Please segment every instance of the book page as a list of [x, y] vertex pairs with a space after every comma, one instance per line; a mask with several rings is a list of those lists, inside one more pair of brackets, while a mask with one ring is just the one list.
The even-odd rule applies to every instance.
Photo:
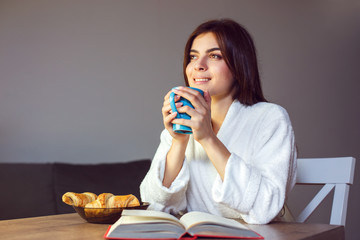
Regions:
[[[108, 237], [112, 237], [117, 236], [126, 237], [138, 235], [139, 236], [148, 235], [152, 238], [156, 235], [157, 238], [166, 238], [171, 234], [177, 238], [185, 232], [184, 227], [177, 218], [167, 213], [155, 211], [145, 210], [123, 210], [122, 215], [118, 221], [111, 226], [108, 232]], [[155, 235], [156, 230], [158, 232]]]
[[263, 237], [262, 237], [255, 232], [251, 230], [231, 227], [212, 224], [209, 224], [205, 225], [196, 225], [190, 228], [188, 231], [189, 234], [194, 236], [201, 237], [222, 237], [235, 238], [239, 238], [244, 239], [242, 238], [259, 239], [263, 239]]
[[142, 216], [122, 216], [113, 226], [117, 227], [119, 225], [131, 225], [138, 224], [136, 225], [143, 224], [162, 224], [160, 223], [166, 224], [170, 224], [174, 225], [183, 230], [185, 230], [183, 225], [179, 222], [166, 219], [157, 218]]
[[[123, 234], [131, 234], [140, 236], [148, 233], [148, 237], [154, 238], [153, 234], [157, 232], [157, 238], [161, 235], [167, 234], [171, 234], [177, 238], [181, 236], [185, 231], [183, 227], [180, 223], [170, 222], [164, 222], [164, 220], [157, 220], [135, 216], [122, 216], [117, 223], [111, 226], [108, 232], [108, 236], [126, 236]], [[138, 219], [142, 218], [142, 220]]]
[[222, 217], [207, 213], [194, 211], [192, 212], [186, 213], [185, 215], [180, 218], [180, 222], [184, 225], [186, 229], [188, 229], [196, 225], [207, 224], [212, 224], [226, 226], [236, 228], [244, 229], [248, 229], [247, 227], [240, 223], [235, 220]]
[[140, 224], [151, 223], [169, 223], [174, 224], [184, 230], [185, 228], [179, 220], [179, 219], [172, 215], [168, 213], [158, 211], [146, 210], [125, 210], [127, 209], [123, 210], [121, 218], [112, 226], [114, 228], [119, 225], [122, 224]]
[[181, 217], [179, 221], [174, 215], [163, 212], [147, 210], [124, 210], [119, 220], [111, 226], [107, 234], [107, 238], [150, 238], [154, 239], [172, 238], [176, 239], [185, 234], [185, 226], [189, 234], [200, 237], [224, 237], [262, 239], [261, 236], [250, 230], [247, 227], [233, 219], [228, 219], [223, 217], [201, 212], [190, 212]]
[[163, 212], [159, 211], [147, 210], [130, 210], [124, 209], [121, 215], [124, 216], [138, 216], [151, 218], [156, 219], [162, 219], [176, 222], [180, 223], [179, 219], [178, 219], [174, 216], [168, 213]]

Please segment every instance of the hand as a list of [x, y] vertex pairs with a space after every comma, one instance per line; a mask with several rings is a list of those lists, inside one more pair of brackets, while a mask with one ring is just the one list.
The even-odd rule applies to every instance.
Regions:
[[186, 106], [177, 107], [178, 112], [183, 113], [187, 113], [191, 118], [190, 120], [184, 119], [178, 119], [172, 118], [171, 123], [175, 124], [179, 124], [191, 127], [193, 132], [194, 139], [200, 142], [204, 139], [206, 139], [215, 135], [212, 128], [211, 119], [211, 98], [209, 92], [207, 91], [204, 92], [204, 97], [197, 91], [190, 88], [182, 87], [173, 90], [176, 95], [185, 98], [191, 102], [194, 108]]
[[[175, 141], [181, 142], [187, 144], [189, 137], [189, 135], [185, 134], [180, 134], [173, 131], [173, 126], [172, 122], [175, 118], [177, 114], [177, 112], [172, 112], [171, 109], [169, 97], [172, 90], [168, 92], [164, 98], [164, 100], [162, 110], [163, 120], [164, 126], [168, 131]], [[183, 103], [179, 102], [180, 96], [176, 95], [175, 94], [174, 101], [175, 99], [175, 104], [177, 109], [181, 107]]]
[[[172, 144], [167, 154], [166, 159], [164, 175], [163, 180], [163, 186], [170, 188], [173, 181], [181, 170], [182, 165], [185, 158], [185, 153], [187, 145], [189, 139], [189, 135], [185, 134], [180, 134], [173, 131], [173, 126], [172, 122], [175, 118], [178, 112], [172, 112], [171, 109], [170, 102], [169, 98], [172, 91], [169, 91], [164, 98], [163, 107], [162, 106], [163, 122], [165, 127], [173, 138], [172, 140]], [[180, 100], [180, 96], [176, 96], [174, 97], [176, 108], [178, 109], [182, 106], [182, 102], [177, 102]]]

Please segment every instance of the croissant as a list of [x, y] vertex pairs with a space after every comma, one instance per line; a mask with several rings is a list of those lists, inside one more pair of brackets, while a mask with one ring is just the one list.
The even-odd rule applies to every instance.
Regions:
[[139, 201], [135, 196], [131, 194], [127, 195], [122, 195], [116, 196], [110, 193], [102, 193], [104, 194], [100, 194], [96, 200], [90, 203], [86, 204], [85, 209], [85, 216], [89, 218], [96, 217], [98, 217], [96, 218], [108, 216], [110, 214], [115, 214], [120, 212], [121, 214], [121, 208], [125, 207], [129, 207], [140, 206], [140, 202]]
[[96, 200], [85, 205], [86, 208], [115, 208], [128, 207], [139, 206], [140, 204], [139, 200], [133, 195], [132, 194], [126, 195], [122, 195], [116, 196], [110, 193], [102, 193], [104, 194], [100, 194]]
[[110, 198], [114, 196], [114, 195], [110, 193], [101, 193], [97, 198], [97, 199], [85, 205], [86, 208], [105, 208], [107, 207], [107, 203], [109, 199]]
[[91, 202], [93, 202], [96, 198], [97, 200], [97, 195], [93, 193], [89, 192], [80, 193], [68, 192], [62, 196], [62, 201], [67, 204], [70, 205], [72, 205], [76, 207], [85, 207], [85, 205]]
[[110, 208], [114, 208], [129, 207], [133, 207], [141, 205], [139, 201], [134, 195], [130, 194], [129, 195], [115, 196], [110, 197], [107, 203], [107, 207]]

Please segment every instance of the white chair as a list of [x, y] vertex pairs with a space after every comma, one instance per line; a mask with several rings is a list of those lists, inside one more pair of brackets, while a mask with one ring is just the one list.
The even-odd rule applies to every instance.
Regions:
[[321, 189], [299, 215], [295, 219], [296, 222], [305, 222], [311, 215], [329, 193], [334, 189], [334, 193], [330, 218], [330, 224], [339, 225], [345, 225], [346, 219], [348, 198], [350, 185], [353, 183], [355, 164], [355, 158], [351, 157], [341, 157], [337, 158], [299, 158], [297, 165], [297, 184], [302, 185], [316, 184], [317, 185], [324, 185]]

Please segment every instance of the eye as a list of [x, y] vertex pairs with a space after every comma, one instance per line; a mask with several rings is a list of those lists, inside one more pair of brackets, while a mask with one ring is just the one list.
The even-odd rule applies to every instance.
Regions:
[[189, 60], [192, 61], [197, 59], [197, 56], [193, 54], [190, 54], [189, 56]]
[[221, 60], [222, 59], [222, 55], [221, 54], [211, 53], [209, 57], [212, 59]]

